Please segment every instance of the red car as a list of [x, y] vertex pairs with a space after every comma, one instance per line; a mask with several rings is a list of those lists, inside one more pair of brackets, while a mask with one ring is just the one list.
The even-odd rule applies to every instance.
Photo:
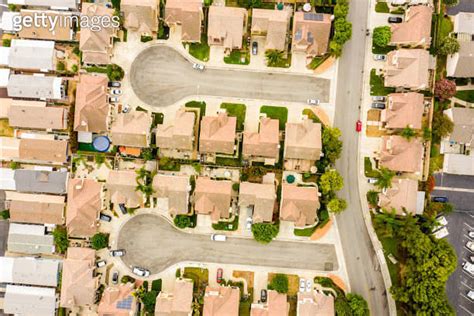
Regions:
[[223, 278], [223, 269], [221, 268], [220, 267], [217, 271], [216, 279], [217, 283], [221, 283]]
[[356, 130], [357, 132], [361, 132], [362, 128], [362, 124], [361, 120], [357, 120], [356, 125]]

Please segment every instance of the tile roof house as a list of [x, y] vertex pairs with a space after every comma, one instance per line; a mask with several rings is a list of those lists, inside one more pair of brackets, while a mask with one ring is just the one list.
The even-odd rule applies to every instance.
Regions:
[[320, 159], [322, 152], [321, 127], [321, 123], [314, 123], [311, 119], [306, 119], [300, 123], [287, 123], [285, 131], [284, 160], [285, 158], [285, 169], [294, 170], [309, 171], [316, 161]]
[[54, 288], [47, 288], [17, 285], [10, 285], [6, 285], [5, 294], [3, 300], [3, 310], [5, 314], [18, 315], [52, 316], [56, 314], [56, 294]]
[[53, 41], [25, 40], [17, 39], [11, 39], [11, 46], [6, 50], [0, 52], [7, 54], [6, 58], [8, 62], [7, 66], [13, 69], [18, 69], [47, 72], [56, 70], [56, 57], [55, 42]]
[[[113, 38], [116, 37], [118, 29], [111, 26], [109, 27], [101, 27], [99, 31], [92, 30], [92, 28], [82, 27], [80, 33], [80, 42], [79, 47], [82, 52], [82, 61], [86, 64], [90, 64], [105, 65], [110, 63], [113, 45]], [[114, 10], [105, 7], [105, 6], [92, 3], [82, 3], [82, 14], [92, 18], [95, 16], [107, 16], [112, 17], [114, 14]]]
[[10, 215], [10, 221], [14, 222], [40, 224], [51, 224], [62, 225], [64, 221], [65, 196], [46, 195], [38, 194], [28, 194], [11, 191], [7, 191], [5, 199], [6, 199]]
[[136, 180], [137, 175], [134, 171], [128, 170], [110, 170], [106, 183], [106, 188], [110, 197], [111, 202], [115, 204], [124, 204], [128, 208], [132, 208], [139, 207], [143, 201], [143, 197], [140, 191], [135, 190], [137, 185]]
[[386, 87], [393, 87], [410, 89], [415, 90], [425, 89], [429, 87], [429, 61], [430, 59], [428, 51], [423, 49], [399, 49], [389, 52], [387, 55], [387, 60], [384, 69], [384, 83]]
[[185, 109], [181, 109], [176, 112], [175, 120], [173, 124], [161, 124], [156, 127], [156, 146], [160, 148], [169, 149], [173, 149], [185, 151], [189, 151], [193, 150], [194, 136], [194, 127], [196, 116], [195, 112], [189, 111], [185, 111]]
[[60, 301], [60, 306], [66, 308], [90, 306], [94, 304], [95, 301], [96, 291], [99, 282], [98, 277], [94, 277], [95, 261], [95, 250], [87, 248], [68, 247], [66, 259], [63, 262], [63, 266], [61, 290]]
[[33, 129], [50, 130], [63, 130], [67, 128], [67, 114], [68, 112], [65, 107], [55, 106], [46, 106], [46, 102], [38, 101], [17, 100], [9, 99], [4, 99], [9, 101], [10, 107], [9, 105], [8, 115], [9, 125], [13, 127]]
[[281, 294], [273, 290], [268, 290], [268, 296], [267, 303], [252, 304], [250, 316], [289, 316], [289, 304], [287, 301], [287, 294]]
[[108, 78], [102, 75], [95, 75], [81, 74], [77, 85], [74, 121], [74, 130], [80, 132], [91, 132], [98, 133], [107, 131], [108, 124], [108, 118], [110, 107], [108, 100], [107, 92]]
[[157, 174], [153, 179], [153, 183], [152, 186], [154, 190], [153, 196], [162, 199], [166, 200], [166, 205], [167, 203], [169, 213], [173, 216], [187, 214], [189, 213], [189, 193], [191, 189], [189, 178], [188, 176], [181, 176]]
[[417, 6], [409, 6], [405, 13], [405, 20], [401, 23], [391, 23], [391, 30], [392, 34], [391, 36], [390, 45], [399, 45], [416, 47], [420, 46], [426, 48], [430, 46], [431, 40], [431, 23], [433, 11], [432, 7], [423, 5]]
[[72, 12], [66, 12], [45, 10], [26, 10], [24, 9], [19, 12], [23, 20], [32, 18], [33, 20], [36, 16], [40, 17], [45, 16], [44, 24], [40, 23], [34, 27], [22, 27], [18, 34], [20, 38], [44, 40], [61, 41], [75, 41], [74, 31], [72, 23], [58, 23], [54, 24], [50, 21], [66, 21], [72, 18]]
[[447, 76], [465, 78], [474, 77], [474, 12], [460, 12], [454, 16], [454, 28], [453, 32], [458, 40], [460, 47], [458, 52], [447, 56]]
[[268, 50], [275, 49], [273, 50], [287, 51], [287, 46], [288, 32], [290, 24], [291, 14], [291, 10], [279, 10], [257, 9], [253, 8], [252, 11], [252, 23], [251, 30], [252, 36], [265, 36], [265, 44], [264, 49]]
[[66, 214], [66, 224], [69, 236], [78, 237], [90, 237], [96, 233], [98, 225], [97, 221], [102, 205], [102, 200], [101, 196], [102, 190], [102, 184], [91, 179], [78, 179], [70, 179], [68, 186], [68, 200]]
[[203, 1], [201, 0], [167, 0], [165, 8], [165, 22], [169, 25], [181, 25], [181, 40], [187, 42], [201, 42], [201, 26], [204, 16], [202, 9]]
[[9, 97], [18, 98], [49, 100], [59, 100], [63, 98], [63, 79], [59, 77], [34, 75], [16, 74], [11, 74], [9, 80], [7, 87], [7, 92]]
[[36, 7], [45, 7], [50, 9], [65, 10], [77, 10], [78, 3], [77, 0], [8, 0], [8, 4], [12, 4], [29, 6]]
[[239, 312], [240, 291], [239, 288], [229, 287], [231, 286], [221, 286], [215, 287], [207, 286], [205, 292], [204, 299], [203, 316], [238, 316]]
[[271, 164], [273, 164], [278, 161], [279, 157], [280, 148], [279, 129], [279, 120], [264, 117], [260, 119], [259, 132], [244, 132], [243, 139], [243, 145], [242, 154], [245, 159], [259, 158], [263, 158]]
[[55, 249], [53, 235], [49, 234], [46, 234], [46, 227], [43, 225], [36, 225], [24, 224], [10, 223], [8, 233], [7, 248], [9, 252], [36, 255], [45, 254], [50, 255], [54, 253]]
[[381, 122], [385, 123], [385, 128], [390, 129], [402, 129], [408, 126], [414, 129], [422, 129], [422, 118], [424, 111], [424, 98], [423, 94], [414, 92], [409, 92], [407, 93], [393, 93], [388, 95], [386, 108], [381, 111]]
[[162, 291], [159, 294], [156, 300], [155, 312], [155, 316], [192, 316], [193, 288], [193, 281], [189, 279], [177, 279], [174, 284], [174, 288], [172, 293], [166, 293]]
[[115, 121], [112, 123], [110, 131], [111, 132], [110, 136], [113, 144], [119, 146], [139, 147], [141, 148], [150, 146], [150, 128], [152, 124], [152, 120], [151, 116], [148, 112], [138, 111], [133, 111], [128, 113], [119, 113]]
[[17, 192], [34, 193], [64, 194], [66, 193], [66, 186], [68, 178], [68, 172], [60, 171], [28, 170], [30, 169], [19, 169], [14, 171], [14, 179]]
[[280, 216], [281, 220], [293, 222], [296, 227], [302, 227], [316, 224], [317, 218], [317, 211], [320, 207], [318, 188], [316, 187], [300, 187], [295, 185], [283, 184], [282, 187], [282, 193], [280, 211]]
[[27, 285], [51, 287], [56, 287], [58, 283], [60, 267], [60, 260], [56, 260], [30, 257], [0, 257], [0, 283], [22, 284]]
[[233, 154], [235, 149], [236, 127], [237, 122], [236, 117], [228, 116], [227, 113], [220, 113], [216, 116], [204, 116], [201, 121], [201, 125], [199, 143], [199, 151], [202, 153], [214, 153]]
[[312, 57], [325, 54], [328, 49], [329, 40], [331, 28], [331, 14], [295, 12], [293, 19], [293, 39], [292, 50], [296, 52], [305, 52], [307, 56]]
[[297, 316], [314, 316], [316, 315], [321, 316], [335, 316], [334, 297], [331, 295], [325, 295], [315, 291], [309, 292], [298, 292], [297, 299], [298, 297], [297, 306]]
[[2, 149], [0, 153], [0, 159], [17, 161], [32, 162], [39, 162], [49, 164], [61, 164], [66, 163], [69, 155], [68, 148], [68, 142], [66, 141], [46, 139], [24, 138], [20, 139], [8, 137], [0, 137], [0, 148]]
[[275, 206], [276, 198], [276, 192], [274, 184], [253, 183], [247, 182], [241, 182], [239, 189], [239, 207], [249, 207], [253, 209], [253, 213], [252, 217], [254, 223], [271, 222], [273, 221], [273, 211]]
[[213, 222], [217, 222], [222, 219], [229, 219], [230, 217], [232, 186], [232, 182], [223, 180], [215, 180], [205, 177], [198, 177], [196, 181], [196, 187], [194, 193], [194, 208], [197, 214], [206, 215], [210, 215]]
[[405, 215], [405, 213], [411, 214], [415, 215], [417, 210], [417, 202], [418, 182], [417, 180], [396, 178], [392, 180], [392, 187], [385, 190], [379, 194], [379, 201], [377, 205], [389, 212], [393, 209], [395, 209], [398, 215]]
[[137, 300], [133, 294], [134, 290], [134, 284], [130, 283], [125, 284], [120, 284], [119, 286], [107, 287], [103, 293], [97, 311], [99, 316], [131, 316], [136, 315], [137, 305]]
[[124, 23], [124, 27], [142, 34], [150, 35], [156, 33], [158, 29], [159, 1], [155, 0], [122, 0], [120, 4], [120, 9], [125, 19]]
[[247, 12], [244, 8], [217, 6], [214, 5], [209, 7], [208, 20], [208, 41], [209, 45], [220, 46], [224, 47], [225, 50], [229, 51], [235, 49], [241, 49], [242, 47], [243, 37], [246, 31], [247, 21]]
[[414, 173], [419, 174], [422, 172], [423, 158], [424, 154], [423, 145], [420, 139], [416, 138], [409, 141], [401, 136], [393, 135], [389, 136], [383, 136], [381, 145], [380, 154], [379, 165], [394, 171]]

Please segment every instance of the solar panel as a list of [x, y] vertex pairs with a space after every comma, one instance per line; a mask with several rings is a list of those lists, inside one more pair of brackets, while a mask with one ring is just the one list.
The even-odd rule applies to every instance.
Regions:
[[323, 21], [323, 14], [313, 13], [304, 13], [304, 20], [319, 21]]
[[120, 301], [118, 301], [116, 305], [117, 309], [123, 309], [130, 310], [132, 305], [133, 299], [133, 297], [132, 296], [128, 296], [128, 297]]

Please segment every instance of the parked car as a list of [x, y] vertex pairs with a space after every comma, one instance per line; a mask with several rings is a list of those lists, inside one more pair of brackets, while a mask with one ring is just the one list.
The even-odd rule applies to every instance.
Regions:
[[201, 71], [204, 71], [205, 67], [203, 64], [195, 63], [193, 65], [193, 69]]
[[474, 263], [474, 256], [470, 256], [469, 258], [471, 263]]
[[251, 230], [252, 224], [253, 222], [252, 217], [248, 217], [246, 220], [246, 228], [249, 232]]
[[112, 218], [111, 216], [101, 213], [100, 212], [100, 216], [99, 219], [106, 222], [110, 222]]
[[474, 238], [474, 231], [470, 231], [468, 234], [469, 238]]
[[96, 267], [99, 268], [103, 267], [107, 264], [105, 260], [101, 260], [96, 262]]
[[448, 198], [446, 197], [440, 196], [436, 196], [432, 198], [432, 200], [433, 202], [446, 203], [448, 202]]
[[399, 23], [403, 22], [403, 19], [400, 17], [396, 17], [392, 16], [388, 18], [388, 23]]
[[112, 282], [113, 284], [117, 284], [118, 282], [119, 277], [119, 273], [118, 272], [114, 272], [112, 276]]
[[311, 279], [307, 279], [309, 280], [306, 280], [306, 290], [307, 292], [311, 292], [312, 288], [312, 286], [313, 284]]
[[220, 284], [222, 282], [223, 276], [223, 270], [222, 268], [218, 268], [217, 271], [216, 278], [216, 282]]
[[120, 257], [124, 256], [126, 252], [125, 249], [117, 249], [115, 250], [111, 250], [110, 252], [110, 256], [115, 257]]
[[368, 178], [368, 181], [366, 181], [370, 184], [374, 184], [379, 180], [376, 178]]
[[216, 241], [226, 241], [226, 237], [225, 235], [217, 234], [212, 234], [211, 236], [211, 240]]
[[469, 293], [468, 291], [467, 296], [469, 300], [474, 301], [474, 290], [469, 290]]
[[126, 209], [125, 204], [121, 204], [123, 203], [119, 204], [119, 207], [123, 215], [124, 213], [124, 215], [128, 214], [127, 207]]
[[474, 243], [473, 241], [469, 241], [466, 243], [466, 247], [472, 252], [474, 252]]
[[305, 292], [306, 286], [306, 282], [304, 278], [300, 278], [299, 281], [299, 292]]
[[252, 55], [257, 55], [258, 53], [258, 43], [256, 42], [252, 42]]
[[465, 260], [462, 264], [462, 269], [471, 275], [474, 275], [474, 264], [470, 263], [466, 261]]
[[376, 109], [385, 109], [386, 105], [385, 103], [378, 102], [374, 102], [371, 104], [371, 108]]
[[440, 239], [445, 237], [449, 235], [449, 232], [447, 228], [445, 227], [443, 227], [443, 228], [437, 231], [433, 234], [435, 238]]
[[111, 81], [108, 83], [108, 87], [111, 88], [119, 88], [121, 87], [121, 83], [117, 81]]
[[437, 219], [436, 220], [440, 225], [445, 226], [449, 223], [448, 222], [447, 219], [443, 216], [439, 216], [435, 218]]
[[262, 289], [260, 295], [260, 300], [263, 304], [264, 303], [267, 301], [267, 291], [266, 289]]
[[387, 57], [385, 56], [387, 55], [381, 54], [374, 54], [373, 57], [374, 60], [377, 61], [385, 61]]
[[372, 101], [377, 102], [384, 102], [386, 101], [386, 97], [384, 96], [372, 96]]
[[131, 107], [130, 105], [126, 104], [122, 107], [122, 113], [128, 113], [130, 111]]
[[310, 105], [318, 105], [320, 104], [320, 100], [318, 99], [307, 99], [307, 104]]
[[111, 94], [116, 95], [120, 95], [122, 94], [122, 90], [120, 89], [112, 89], [111, 92]]
[[135, 266], [132, 268], [132, 272], [136, 275], [142, 277], [148, 277], [150, 275], [150, 271], [144, 268], [139, 267]]
[[356, 130], [357, 132], [361, 132], [362, 128], [362, 124], [361, 120], [357, 120], [356, 125]]
[[109, 103], [115, 103], [119, 102], [119, 98], [115, 96], [111, 97], [109, 97]]

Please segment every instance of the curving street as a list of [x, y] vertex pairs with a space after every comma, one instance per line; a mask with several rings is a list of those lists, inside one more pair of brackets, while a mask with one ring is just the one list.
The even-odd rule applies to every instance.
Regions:
[[323, 271], [331, 271], [339, 269], [334, 245], [330, 244], [285, 242], [281, 241], [274, 241], [267, 245], [260, 244], [252, 239], [237, 238], [229, 237], [226, 242], [212, 241], [209, 235], [190, 234], [181, 232], [172, 227], [169, 223], [158, 215], [148, 214], [141, 214], [133, 217], [121, 227], [117, 242], [117, 247], [126, 249], [126, 254], [122, 259], [127, 266], [140, 266], [148, 269], [153, 273], [157, 273], [176, 263], [183, 261], [194, 261], [274, 267]]
[[178, 52], [172, 48], [162, 45], [158, 45], [147, 48], [136, 57], [131, 66], [130, 73], [130, 82], [135, 93], [142, 102], [157, 107], [171, 105], [186, 97], [193, 95], [209, 95], [221, 97], [230, 97], [278, 101], [306, 102], [307, 99], [319, 99], [323, 102], [328, 102], [329, 98], [330, 80], [308, 76], [282, 73], [270, 73], [239, 70], [215, 69], [207, 69], [201, 72], [193, 69], [191, 63]]

